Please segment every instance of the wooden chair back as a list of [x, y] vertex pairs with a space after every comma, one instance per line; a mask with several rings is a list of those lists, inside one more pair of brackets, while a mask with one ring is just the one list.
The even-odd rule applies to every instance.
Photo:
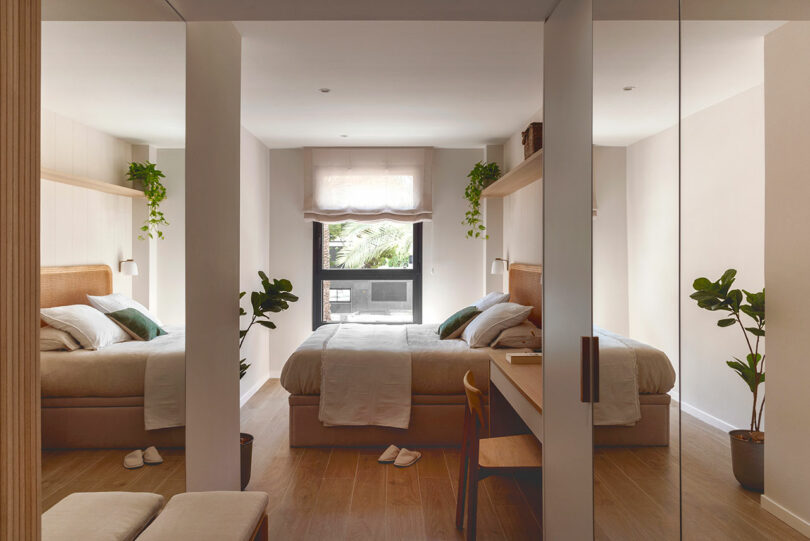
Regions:
[[470, 370], [465, 375], [463, 381], [467, 401], [468, 411], [473, 415], [476, 422], [476, 435], [480, 434], [483, 430], [485, 433], [487, 424], [483, 409], [483, 394], [475, 385], [474, 376]]

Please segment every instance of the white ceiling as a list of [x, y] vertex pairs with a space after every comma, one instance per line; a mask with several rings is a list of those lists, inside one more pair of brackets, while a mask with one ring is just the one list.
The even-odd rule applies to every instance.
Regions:
[[[243, 35], [243, 124], [272, 148], [311, 145], [427, 145], [460, 147], [499, 142], [518, 130], [541, 106], [542, 70], [542, 23], [474, 22], [245, 22], [236, 24]], [[182, 23], [150, 22], [47, 22], [43, 23], [42, 68], [43, 107], [125, 139], [168, 147], [184, 145], [185, 32]], [[672, 21], [601, 21], [594, 23], [594, 141], [601, 145], [626, 145], [676, 124], [678, 116], [678, 88], [677, 23]], [[683, 112], [686, 116], [763, 82], [763, 36], [782, 22], [685, 21], [682, 28]], [[317, 92], [322, 86], [333, 89], [328, 95]], [[628, 85], [637, 87], [629, 93], [621, 89]]]
[[[677, 124], [679, 116], [678, 59], [678, 21], [599, 21], [594, 23], [594, 144], [625, 146]], [[685, 117], [764, 82], [763, 36], [784, 23], [771, 21], [684, 21], [682, 25], [681, 87], [681, 114]], [[635, 86], [629, 93], [623, 90], [624, 86]]]
[[[432, 22], [245, 22], [236, 24], [243, 36], [243, 125], [272, 148], [312, 145], [430, 145], [445, 147], [468, 147], [503, 141], [516, 131], [542, 106], [542, 23]], [[327, 95], [318, 91], [323, 87], [332, 89]]]
[[42, 22], [42, 107], [107, 133], [135, 143], [148, 143], [163, 147], [182, 147], [185, 137], [185, 23], [159, 22]]

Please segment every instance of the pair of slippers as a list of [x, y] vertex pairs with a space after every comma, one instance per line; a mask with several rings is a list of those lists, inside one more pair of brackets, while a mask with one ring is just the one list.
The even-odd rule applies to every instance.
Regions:
[[378, 462], [385, 464], [392, 463], [397, 467], [407, 467], [416, 463], [422, 456], [420, 452], [416, 451], [412, 451], [404, 448], [400, 449], [394, 445], [390, 445], [378, 459]]
[[162, 463], [163, 459], [154, 446], [151, 446], [144, 450], [135, 450], [128, 454], [124, 457], [123, 466], [127, 469], [137, 469], [142, 467], [146, 464], [151, 465], [157, 465]]

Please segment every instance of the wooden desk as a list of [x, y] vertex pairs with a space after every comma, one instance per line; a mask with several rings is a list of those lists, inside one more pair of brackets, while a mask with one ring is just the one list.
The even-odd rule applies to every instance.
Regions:
[[[543, 438], [542, 403], [542, 364], [520, 365], [514, 365], [506, 360], [506, 354], [511, 352], [528, 350], [502, 350], [492, 349], [488, 352], [490, 357], [490, 410], [491, 426], [496, 435], [504, 435], [509, 429], [499, 429], [499, 424], [509, 424], [499, 420], [508, 418], [509, 413], [503, 410], [503, 400], [507, 403], [534, 435], [542, 442]], [[492, 385], [497, 389], [492, 392]]]

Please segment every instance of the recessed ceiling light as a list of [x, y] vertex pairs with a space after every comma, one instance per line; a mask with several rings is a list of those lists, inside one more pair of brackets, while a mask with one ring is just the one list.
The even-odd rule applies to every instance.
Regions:
[[630, 85], [623, 87], [623, 91], [628, 92], [633, 90], [637, 87]]
[[332, 90], [329, 88], [324, 87], [319, 89], [319, 92], [324, 93], [328, 93]]
[[340, 134], [340, 137], [343, 138], [347, 138], [349, 137], [348, 134]]

